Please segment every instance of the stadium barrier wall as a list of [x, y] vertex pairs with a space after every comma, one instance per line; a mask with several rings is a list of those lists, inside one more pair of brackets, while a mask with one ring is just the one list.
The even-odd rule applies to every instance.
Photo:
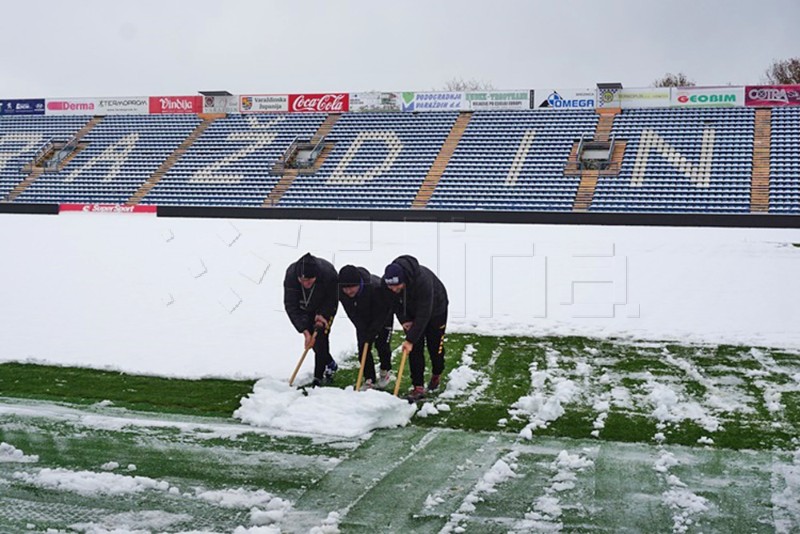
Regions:
[[29, 214], [52, 215], [59, 215], [59, 204], [40, 204], [18, 203], [4, 203], [0, 203], [0, 214]]
[[[362, 210], [295, 208], [259, 208], [159, 206], [156, 210], [157, 217], [174, 218], [201, 218], [313, 220], [324, 220], [416, 222], [455, 222], [511, 224], [546, 224], [569, 225], [709, 227], [752, 228], [800, 228], [800, 216], [768, 214], [693, 214], [557, 212], [511, 212], [476, 210], [471, 211], [366, 209]], [[57, 204], [0, 203], [0, 214], [25, 214], [56, 215], [60, 212]], [[105, 211], [99, 214], [88, 210], [86, 216], [121, 216], [127, 212]]]

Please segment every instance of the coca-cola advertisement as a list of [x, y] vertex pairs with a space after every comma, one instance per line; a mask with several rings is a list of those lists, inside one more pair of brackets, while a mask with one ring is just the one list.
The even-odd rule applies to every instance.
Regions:
[[151, 96], [149, 99], [149, 110], [150, 114], [170, 114], [193, 113], [203, 113], [203, 104], [201, 95], [194, 96]]
[[148, 213], [155, 214], [157, 211], [157, 207], [152, 205], [136, 205], [112, 204], [90, 203], [81, 204], [69, 203], [63, 203], [59, 205], [59, 213], [64, 212], [97, 213], [109, 213], [113, 214], [136, 213]]
[[780, 106], [796, 106], [800, 105], [800, 85], [767, 85], [763, 86], [746, 86], [745, 91], [745, 106], [767, 107]]
[[301, 94], [289, 95], [289, 112], [315, 112], [338, 113], [349, 111], [349, 93], [329, 93], [327, 94]]

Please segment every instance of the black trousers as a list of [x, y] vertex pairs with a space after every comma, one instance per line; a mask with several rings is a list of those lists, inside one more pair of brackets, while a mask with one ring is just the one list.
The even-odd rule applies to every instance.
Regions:
[[447, 312], [433, 317], [426, 326], [422, 336], [414, 345], [408, 357], [412, 382], [413, 386], [424, 386], [424, 378], [425, 364], [424, 349], [426, 344], [430, 356], [433, 375], [438, 375], [443, 373], [445, 365], [444, 362], [445, 353], [444, 346], [444, 340], [447, 317]]
[[391, 370], [391, 354], [390, 341], [392, 332], [393, 316], [389, 316], [384, 326], [374, 339], [365, 339], [360, 332], [357, 336], [358, 355], [359, 363], [363, 352], [365, 343], [369, 345], [367, 350], [366, 359], [364, 366], [364, 379], [369, 380], [376, 381], [376, 375], [374, 361], [372, 353], [373, 344], [377, 351], [380, 362], [380, 370]]
[[[316, 338], [313, 348], [315, 357], [314, 378], [322, 380], [325, 368], [333, 359], [330, 353], [329, 340], [330, 329], [332, 325], [335, 316], [328, 317], [328, 327], [318, 332]], [[314, 318], [317, 314], [310, 314], [310, 324], [314, 325]]]

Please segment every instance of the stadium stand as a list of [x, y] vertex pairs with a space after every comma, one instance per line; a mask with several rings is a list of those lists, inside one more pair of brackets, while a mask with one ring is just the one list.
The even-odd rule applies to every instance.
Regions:
[[617, 116], [611, 134], [614, 139], [626, 140], [627, 145], [619, 175], [600, 175], [589, 211], [638, 212], [694, 212], [733, 213], [750, 211], [750, 202], [754, 130], [754, 110], [746, 108], [706, 108], [678, 109], [660, 108], [656, 109], [627, 109]]
[[35, 172], [33, 179], [39, 178], [42, 169], [26, 168], [32, 161], [48, 152], [57, 143], [67, 143], [89, 121], [89, 117], [74, 116], [69, 117], [21, 116], [3, 117], [0, 121], [0, 200], [12, 193], [21, 184]]
[[428, 205], [435, 209], [482, 209], [560, 211], [571, 211], [580, 180], [578, 176], [564, 176], [564, 168], [575, 139], [593, 134], [598, 118], [593, 110], [557, 111], [475, 112]]
[[281, 175], [271, 174], [271, 170], [296, 138], [311, 139], [326, 118], [325, 114], [284, 114], [280, 115], [262, 115], [232, 116], [216, 119], [197, 139], [142, 201], [146, 204], [169, 205], [247, 206], [260, 206], [278, 182]]
[[124, 203], [153, 175], [156, 170], [202, 121], [196, 115], [110, 116], [104, 118], [80, 140], [87, 145], [73, 156], [62, 169], [52, 172], [45, 172], [26, 189], [16, 200], [20, 202], [61, 203], [86, 203], [91, 202]]
[[299, 175], [277, 204], [282, 207], [399, 208], [409, 208], [454, 124], [459, 113], [444, 112], [422, 114], [400, 113], [344, 113], [325, 140], [334, 146], [324, 163], [314, 175]]
[[[605, 113], [594, 109], [495, 111], [297, 113], [199, 116], [195, 114], [82, 116], [0, 116], [0, 201], [20, 203], [109, 203], [178, 206], [464, 210], [633, 213], [800, 214], [800, 107], [776, 108], [697, 108], [632, 108]], [[586, 140], [610, 145], [609, 160], [600, 168], [581, 167], [580, 148]], [[320, 156], [308, 167], [291, 165], [299, 146], [313, 146]]]
[[771, 119], [770, 183], [770, 211], [783, 214], [800, 214], [800, 108], [777, 108], [772, 110]]

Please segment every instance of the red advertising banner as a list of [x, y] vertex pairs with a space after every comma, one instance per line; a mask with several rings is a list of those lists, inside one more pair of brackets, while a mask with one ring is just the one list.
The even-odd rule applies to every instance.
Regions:
[[77, 204], [67, 204], [59, 204], [59, 213], [64, 212], [104, 213], [150, 213], [155, 214], [157, 211], [157, 207], [153, 205], [140, 205], [130, 206], [122, 204], [101, 204], [97, 203]]
[[299, 94], [289, 95], [289, 112], [321, 112], [336, 113], [349, 111], [349, 93], [330, 93], [328, 94]]
[[767, 107], [778, 106], [800, 106], [800, 85], [764, 85], [760, 86], [745, 86], [745, 106], [751, 106]]
[[192, 113], [203, 113], [203, 104], [201, 95], [193, 96], [165, 96], [149, 97], [149, 114], [169, 114]]

